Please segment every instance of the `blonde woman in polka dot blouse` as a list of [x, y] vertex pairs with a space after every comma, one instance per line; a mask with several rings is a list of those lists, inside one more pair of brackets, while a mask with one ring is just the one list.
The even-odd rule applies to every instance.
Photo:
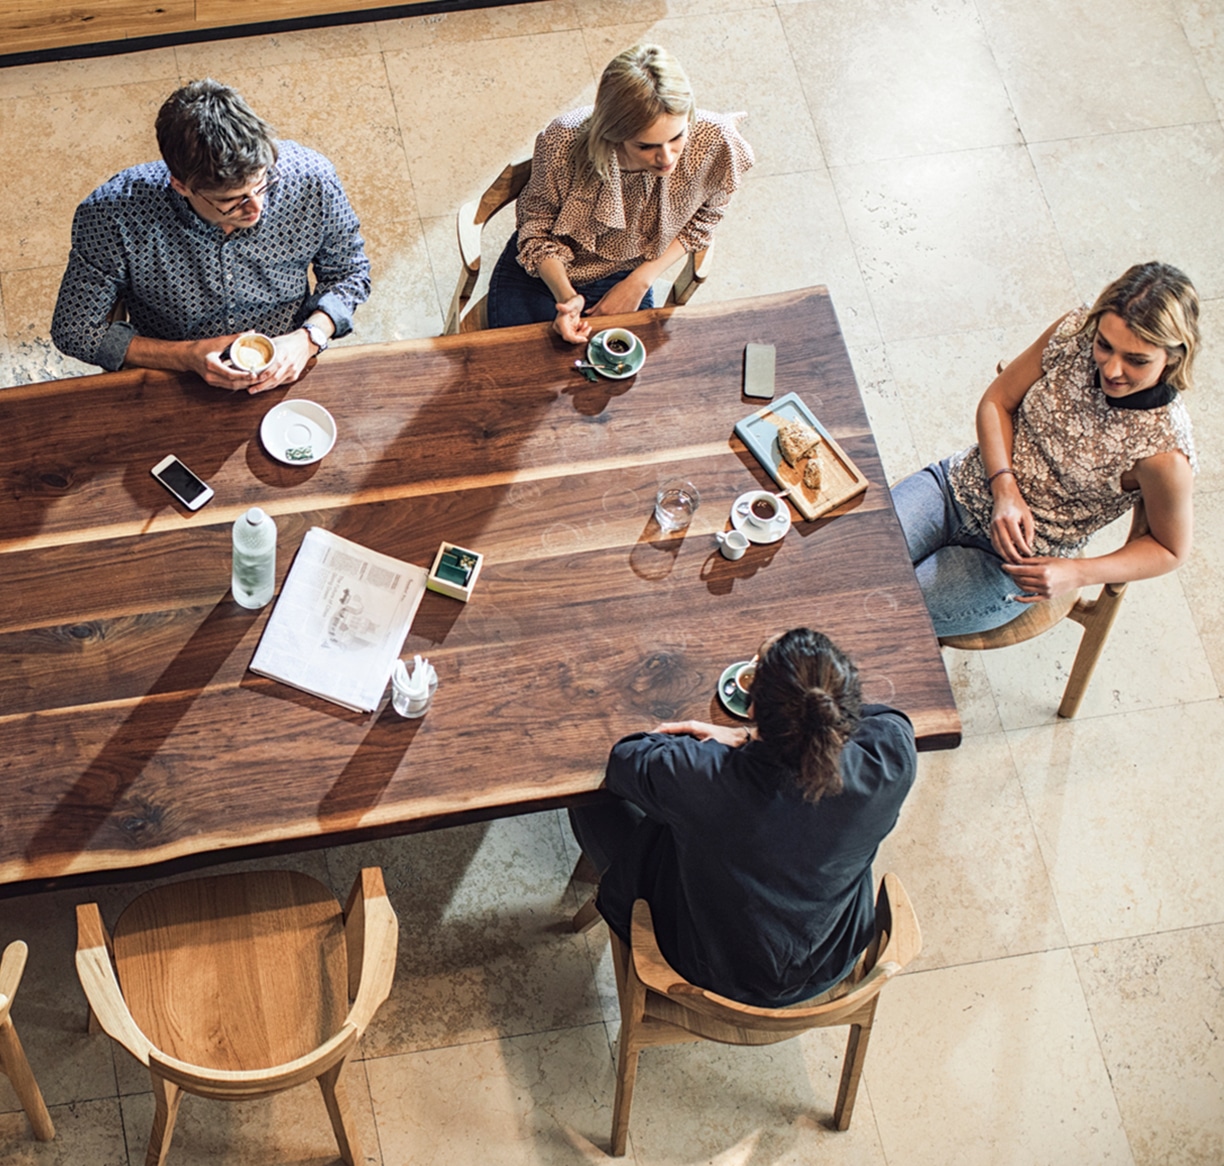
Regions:
[[687, 76], [668, 52], [655, 45], [639, 45], [619, 55], [603, 70], [594, 105], [556, 118], [537, 138], [531, 178], [517, 201], [517, 226], [491, 277], [488, 304], [489, 325], [499, 327], [551, 320], [556, 331], [570, 343], [585, 343], [593, 329], [589, 318], [652, 307], [651, 283], [687, 253], [707, 246], [734, 193], [754, 161], [752, 151], [735, 126], [736, 119], [697, 111]]

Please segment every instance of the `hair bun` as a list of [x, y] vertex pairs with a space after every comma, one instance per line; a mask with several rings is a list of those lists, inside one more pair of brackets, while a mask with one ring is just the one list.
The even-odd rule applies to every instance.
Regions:
[[813, 687], [807, 690], [805, 696], [805, 711], [807, 718], [822, 727], [833, 727], [841, 721], [841, 710], [836, 700], [826, 689]]

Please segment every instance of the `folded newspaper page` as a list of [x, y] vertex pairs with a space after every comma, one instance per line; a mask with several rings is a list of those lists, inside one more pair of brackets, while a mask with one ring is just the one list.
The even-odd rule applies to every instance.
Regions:
[[311, 528], [304, 537], [251, 662], [251, 670], [356, 711], [367, 712], [377, 708], [425, 590], [427, 570], [368, 549], [321, 528]]

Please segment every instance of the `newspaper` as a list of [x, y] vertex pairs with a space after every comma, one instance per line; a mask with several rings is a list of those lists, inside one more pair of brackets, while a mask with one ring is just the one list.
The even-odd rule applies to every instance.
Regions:
[[427, 569], [391, 558], [317, 527], [307, 531], [283, 585], [250, 666], [253, 671], [354, 710], [366, 712], [378, 707], [426, 587]]

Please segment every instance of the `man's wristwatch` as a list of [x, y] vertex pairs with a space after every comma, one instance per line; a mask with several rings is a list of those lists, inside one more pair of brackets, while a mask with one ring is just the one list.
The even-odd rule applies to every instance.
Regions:
[[329, 339], [321, 328], [316, 324], [309, 322], [305, 322], [302, 326], [312, 344], [314, 344], [317, 350], [316, 355], [320, 354], [329, 347]]

